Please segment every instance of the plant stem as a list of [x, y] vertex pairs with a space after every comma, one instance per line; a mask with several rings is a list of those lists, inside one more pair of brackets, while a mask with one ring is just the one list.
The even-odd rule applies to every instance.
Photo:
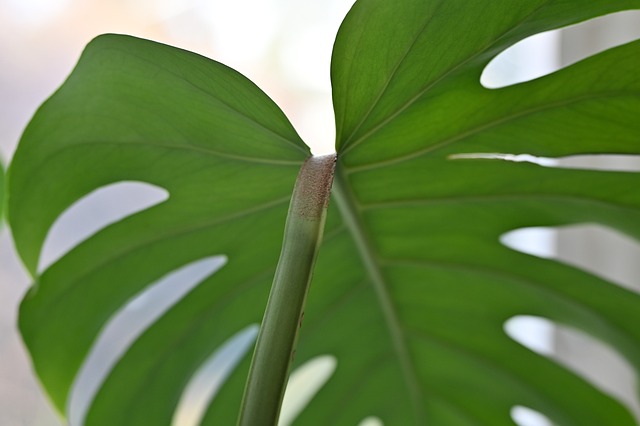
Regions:
[[294, 188], [286, 222], [282, 249], [276, 270], [269, 298], [254, 352], [238, 420], [238, 426], [276, 426], [289, 373], [307, 294], [315, 261], [321, 242], [335, 166], [335, 155], [308, 158], [301, 168]]

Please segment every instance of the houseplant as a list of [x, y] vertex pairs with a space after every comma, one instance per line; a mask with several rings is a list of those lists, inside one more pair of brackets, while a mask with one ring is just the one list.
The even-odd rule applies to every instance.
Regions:
[[[639, 1], [592, 1], [462, 2], [359, 0], [348, 15], [337, 38], [332, 64], [338, 160], [331, 204], [295, 363], [323, 354], [333, 354], [339, 363], [335, 374], [300, 417], [300, 424], [354, 424], [368, 415], [376, 415], [389, 424], [509, 424], [508, 409], [517, 403], [539, 410], [560, 424], [634, 424], [626, 409], [569, 372], [511, 341], [502, 329], [505, 321], [518, 314], [538, 315], [584, 330], [613, 345], [638, 368], [638, 296], [571, 267], [511, 251], [499, 243], [500, 234], [522, 227], [598, 222], [638, 237], [638, 198], [634, 174], [546, 168], [533, 164], [470, 157], [474, 153], [527, 154], [552, 158], [583, 153], [638, 153], [638, 42], [612, 49], [542, 79], [491, 91], [478, 83], [483, 67], [498, 53], [527, 36], [614, 11], [640, 7]], [[242, 327], [260, 321], [278, 258], [291, 189], [308, 151], [280, 110], [248, 80], [222, 65], [184, 51], [131, 37], [108, 35], [92, 41], [65, 85], [42, 106], [25, 132], [10, 171], [9, 217], [18, 250], [37, 281], [21, 307], [20, 327], [38, 373], [53, 402], [62, 412], [73, 380], [94, 339], [111, 315], [145, 286], [182, 265], [207, 256], [226, 253], [229, 262], [176, 305], [142, 335], [110, 374], [88, 414], [87, 424], [167, 424], [187, 379], [213, 350]], [[40, 247], [52, 222], [70, 204], [98, 187], [124, 180], [144, 181], [169, 190], [169, 200], [100, 231], [41, 274], [35, 271]], [[235, 370], [204, 419], [204, 424], [232, 424], [236, 419], [250, 358]]]

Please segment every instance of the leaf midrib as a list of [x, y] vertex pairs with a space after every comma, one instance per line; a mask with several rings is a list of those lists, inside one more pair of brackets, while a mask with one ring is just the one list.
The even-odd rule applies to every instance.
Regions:
[[400, 365], [404, 382], [409, 393], [417, 424], [424, 424], [425, 416], [423, 405], [423, 399], [421, 387], [417, 379], [417, 370], [409, 354], [404, 331], [400, 324], [399, 318], [388, 291], [388, 285], [380, 269], [377, 255], [372, 243], [367, 236], [364, 225], [362, 222], [357, 200], [350, 190], [341, 169], [337, 169], [333, 185], [333, 196], [348, 230], [354, 241], [363, 264], [378, 300], [393, 345], [393, 349]]

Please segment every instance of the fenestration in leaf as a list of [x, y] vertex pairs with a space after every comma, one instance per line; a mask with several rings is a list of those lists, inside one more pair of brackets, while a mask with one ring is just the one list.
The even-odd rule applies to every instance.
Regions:
[[[609, 50], [544, 78], [492, 91], [478, 83], [484, 66], [503, 49], [530, 35], [618, 10], [640, 8], [640, 1], [358, 0], [342, 25], [335, 45], [332, 70], [339, 153], [333, 200], [296, 355], [297, 366], [316, 355], [334, 354], [338, 361], [337, 371], [297, 420], [300, 425], [353, 425], [372, 414], [388, 425], [513, 425], [508, 412], [513, 405], [531, 406], [561, 425], [635, 425], [633, 418], [623, 406], [565, 369], [510, 340], [502, 329], [505, 321], [518, 314], [536, 315], [581, 329], [611, 344], [640, 371], [640, 297], [603, 280], [560, 263], [515, 252], [498, 243], [502, 233], [522, 227], [598, 222], [640, 239], [640, 196], [635, 173], [553, 169], [530, 164], [487, 160], [450, 160], [452, 154], [486, 152], [556, 156], [591, 153], [640, 154], [640, 41]], [[63, 409], [70, 384], [94, 338], [110, 315], [147, 284], [189, 261], [213, 254], [228, 254], [228, 265], [189, 294], [140, 337], [111, 373], [89, 413], [87, 425], [168, 425], [182, 388], [198, 365], [227, 337], [260, 318], [279, 249], [289, 192], [307, 151], [280, 111], [250, 83], [222, 65], [173, 48], [123, 36], [106, 36], [93, 41], [65, 86], [42, 107], [26, 131], [11, 170], [10, 218], [19, 251], [33, 272], [42, 242], [54, 219], [76, 199], [98, 187], [124, 179], [146, 181], [170, 190], [170, 200], [103, 230], [43, 273], [21, 307], [21, 329], [42, 381], [59, 408]], [[234, 424], [248, 367], [246, 360], [231, 376], [203, 419], [205, 425]]]
[[[449, 160], [450, 154], [488, 152], [541, 155], [547, 157], [589, 153], [640, 153], [640, 43], [635, 42], [601, 54], [552, 75], [534, 81], [496, 90], [483, 89], [479, 81], [484, 66], [499, 52], [529, 35], [617, 10], [640, 7], [640, 2], [529, 1], [525, 2], [406, 1], [392, 3], [381, 1], [358, 1], [341, 28], [334, 51], [332, 73], [337, 124], [339, 161], [334, 190], [346, 226], [342, 237], [358, 247], [363, 278], [351, 282], [353, 288], [368, 280], [380, 305], [378, 322], [386, 325], [387, 343], [380, 333], [364, 345], [374, 371], [397, 370], [396, 382], [387, 381], [384, 394], [409, 401], [411, 416], [393, 411], [394, 401], [378, 401], [376, 413], [388, 424], [512, 424], [508, 412], [513, 405], [524, 405], [542, 412], [558, 424], [636, 424], [624, 408], [564, 369], [510, 341], [503, 330], [504, 321], [518, 314], [538, 315], [584, 330], [615, 346], [636, 368], [640, 367], [640, 335], [638, 328], [640, 301], [637, 295], [568, 266], [511, 251], [499, 243], [500, 234], [522, 227], [598, 222], [640, 238], [640, 198], [637, 174], [553, 169], [530, 164], [487, 160]], [[301, 417], [301, 424], [313, 424], [310, 418], [321, 415], [322, 397], [330, 398], [356, 379], [338, 371], [318, 399]], [[319, 263], [308, 310], [313, 310], [314, 291], [323, 287]], [[340, 352], [339, 365], [348, 357], [363, 356], [353, 347]], [[305, 347], [307, 334], [302, 334], [301, 347]], [[343, 310], [357, 311], [345, 303]], [[355, 333], [342, 326], [341, 333]], [[321, 256], [331, 251], [324, 246]]]

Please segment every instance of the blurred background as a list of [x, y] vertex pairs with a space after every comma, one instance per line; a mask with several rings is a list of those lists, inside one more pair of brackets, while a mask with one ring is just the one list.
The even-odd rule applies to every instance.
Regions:
[[[330, 93], [329, 67], [332, 44], [339, 24], [355, 0], [294, 1], [283, 0], [0, 0], [0, 157], [5, 165], [10, 160], [22, 131], [37, 107], [62, 83], [73, 67], [85, 45], [98, 34], [109, 32], [136, 35], [191, 50], [231, 66], [251, 79], [275, 100], [316, 154], [332, 152], [334, 133]], [[0, 426], [52, 426], [61, 424], [48, 403], [31, 372], [29, 362], [16, 329], [17, 306], [30, 281], [14, 252], [7, 227], [0, 230]], [[537, 77], [603, 49], [640, 37], [640, 12], [617, 14], [560, 32], [556, 31], [531, 38], [498, 57], [486, 70], [482, 82], [489, 87], [498, 87]], [[640, 289], [640, 251], [638, 243], [609, 230], [595, 225], [581, 225], [557, 231], [546, 229], [523, 230], [504, 236], [504, 244], [542, 256], [557, 258], [590, 270], [629, 288]], [[585, 336], [537, 318], [521, 317], [506, 325], [508, 333], [533, 349], [558, 360], [629, 404], [638, 413], [635, 375], [614, 352]], [[47, 244], [44, 263], [50, 262], [72, 245], [127, 211], [114, 211], [107, 196], [86, 205], [84, 215], [69, 216]], [[590, 158], [571, 159], [567, 164], [609, 169], [640, 170], [638, 158]], [[522, 407], [515, 407], [511, 414], [520, 426], [544, 426], [549, 424], [544, 416]], [[125, 188], [122, 193], [131, 200], [131, 211], [157, 201], [157, 194], [140, 192], [140, 188]], [[177, 417], [175, 423], [184, 426], [195, 425], [196, 415]], [[83, 401], [80, 396], [71, 409], [81, 413]], [[380, 424], [374, 419], [370, 419], [369, 425]]]

